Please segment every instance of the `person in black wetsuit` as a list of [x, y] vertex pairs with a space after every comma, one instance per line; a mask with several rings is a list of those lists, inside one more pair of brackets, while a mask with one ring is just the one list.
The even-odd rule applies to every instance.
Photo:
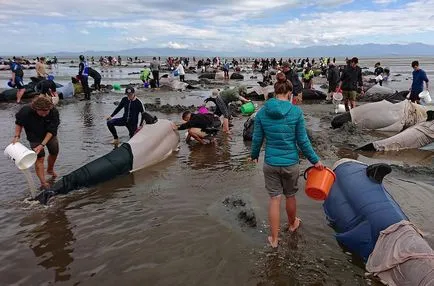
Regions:
[[89, 76], [93, 78], [94, 80], [94, 90], [99, 91], [101, 91], [101, 81], [102, 77], [101, 76], [97, 71], [90, 67], [88, 69]]
[[79, 71], [78, 76], [80, 80], [83, 87], [83, 91], [85, 95], [85, 100], [90, 100], [90, 89], [88, 84], [89, 68], [88, 64], [83, 55], [80, 55], [79, 60], [80, 58]]
[[[125, 91], [126, 96], [122, 98], [121, 102], [119, 104], [113, 112], [107, 119], [107, 125], [114, 138], [113, 143], [114, 145], [118, 145], [119, 141], [115, 126], [124, 126], [128, 128], [130, 139], [134, 135], [138, 127], [139, 114], [141, 114], [141, 119], [140, 126], [142, 126], [145, 119], [145, 112], [143, 103], [135, 96], [135, 91], [133, 87], [127, 87]], [[112, 118], [122, 109], [124, 109], [124, 113], [122, 117], [118, 118]]]

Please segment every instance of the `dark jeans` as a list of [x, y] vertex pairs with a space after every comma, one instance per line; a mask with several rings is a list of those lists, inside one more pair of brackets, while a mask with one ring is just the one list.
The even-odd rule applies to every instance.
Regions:
[[185, 82], [185, 75], [180, 75], [179, 78], [180, 76], [180, 80], [181, 82]]
[[116, 130], [115, 126], [124, 126], [128, 128], [130, 138], [133, 137], [134, 134], [137, 129], [137, 122], [127, 122], [126, 119], [122, 118], [114, 118], [106, 122], [109, 130], [112, 134], [114, 138], [114, 139], [118, 139], [117, 131]]
[[99, 77], [100, 78], [95, 78], [94, 81], [94, 89], [100, 91], [101, 89], [101, 78]]
[[157, 87], [161, 86], [159, 84], [159, 71], [152, 71], [152, 74], [155, 81]]
[[90, 89], [88, 83], [88, 77], [83, 76], [82, 75], [80, 79], [83, 89], [83, 91], [85, 95], [85, 99], [90, 99]]

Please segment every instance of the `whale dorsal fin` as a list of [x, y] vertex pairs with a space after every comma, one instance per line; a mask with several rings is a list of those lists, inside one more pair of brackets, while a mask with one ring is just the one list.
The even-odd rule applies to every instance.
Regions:
[[366, 174], [367, 176], [376, 182], [380, 184], [382, 183], [385, 176], [391, 173], [392, 170], [390, 166], [386, 164], [380, 163], [378, 164], [374, 164], [367, 167]]

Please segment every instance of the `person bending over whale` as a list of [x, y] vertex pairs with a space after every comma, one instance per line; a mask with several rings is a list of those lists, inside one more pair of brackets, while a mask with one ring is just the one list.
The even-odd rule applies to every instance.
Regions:
[[[228, 89], [221, 92], [217, 94], [216, 98], [209, 98], [205, 100], [205, 103], [211, 101], [216, 104], [216, 109], [215, 114], [218, 116], [224, 115], [223, 130], [225, 133], [229, 133], [229, 123], [230, 113], [228, 107], [229, 103], [240, 100], [244, 103], [251, 101], [243, 97], [243, 96], [247, 94], [247, 90], [245, 86], [239, 86], [238, 88]], [[214, 91], [212, 95], [215, 95]]]
[[37, 160], [35, 166], [36, 173], [41, 183], [41, 188], [45, 189], [49, 187], [45, 179], [44, 164], [44, 160], [45, 154], [44, 149], [46, 145], [49, 151], [47, 173], [55, 177], [58, 175], [54, 172], [54, 166], [59, 150], [59, 146], [57, 138], [57, 131], [60, 123], [58, 110], [54, 106], [50, 97], [43, 95], [34, 98], [31, 105], [27, 105], [21, 108], [16, 115], [15, 128], [15, 135], [12, 142], [14, 144], [19, 141], [23, 127], [31, 147], [37, 153]]
[[[138, 127], [138, 123], [139, 113], [142, 116], [140, 126], [142, 126], [145, 119], [144, 113], [145, 113], [144, 107], [142, 102], [135, 96], [135, 91], [133, 87], [127, 87], [124, 93], [128, 96], [123, 97], [121, 101], [111, 115], [107, 117], [107, 125], [109, 130], [112, 134], [114, 138], [113, 143], [116, 147], [119, 143], [118, 135], [115, 126], [126, 126], [129, 132], [130, 139], [134, 135]], [[124, 113], [122, 117], [118, 118], [112, 118], [122, 109], [124, 109]]]
[[189, 142], [192, 136], [196, 141], [202, 144], [207, 144], [211, 142], [206, 138], [216, 132], [217, 129], [221, 126], [221, 122], [219, 118], [215, 115], [210, 113], [206, 114], [193, 114], [189, 111], [185, 111], [182, 115], [182, 119], [186, 122], [185, 123], [174, 127], [175, 130], [183, 130], [188, 129], [188, 135], [185, 141]]

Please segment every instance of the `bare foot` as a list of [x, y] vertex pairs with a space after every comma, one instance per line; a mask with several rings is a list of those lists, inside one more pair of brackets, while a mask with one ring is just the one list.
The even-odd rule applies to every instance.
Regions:
[[288, 229], [290, 232], [294, 232], [299, 228], [301, 221], [298, 217], [296, 217], [294, 223], [295, 224], [289, 225], [288, 224]]
[[277, 238], [274, 242], [271, 236], [269, 236], [268, 239], [268, 241], [271, 247], [273, 248], [277, 248], [278, 246], [278, 240]]
[[54, 170], [47, 170], [47, 173], [53, 177], [51, 178], [56, 178], [58, 176], [57, 173], [54, 172]]
[[50, 188], [50, 185], [49, 184], [45, 182], [46, 183], [41, 183], [40, 190], [45, 190]]

